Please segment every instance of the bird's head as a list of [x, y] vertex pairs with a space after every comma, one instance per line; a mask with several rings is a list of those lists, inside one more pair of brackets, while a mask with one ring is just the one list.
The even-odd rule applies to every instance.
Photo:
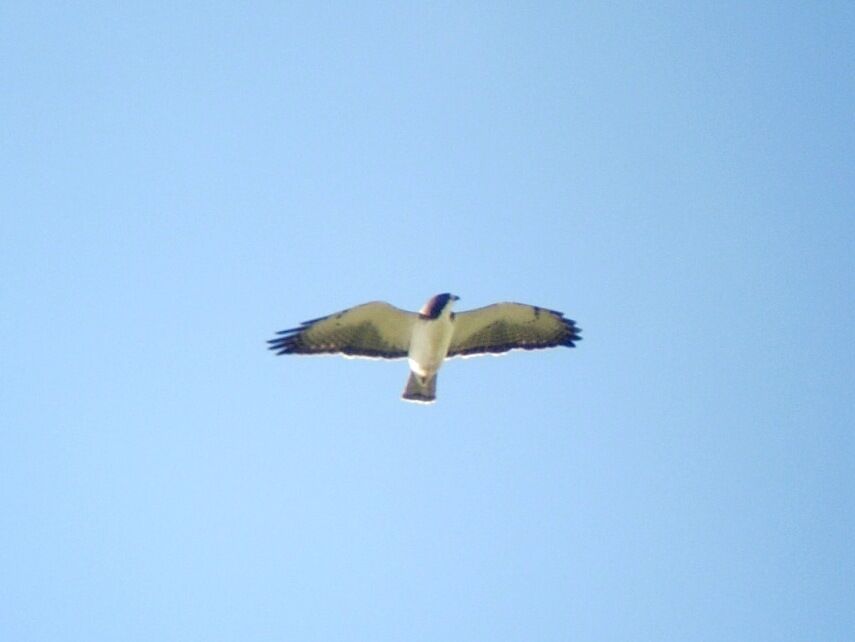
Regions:
[[420, 311], [421, 316], [433, 319], [439, 318], [445, 311], [450, 311], [451, 307], [460, 297], [449, 293], [442, 293], [434, 296], [427, 301]]

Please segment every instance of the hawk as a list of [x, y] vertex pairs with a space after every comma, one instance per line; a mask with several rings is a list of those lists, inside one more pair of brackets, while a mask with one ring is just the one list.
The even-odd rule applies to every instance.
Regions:
[[369, 302], [326, 316], [304, 322], [300, 326], [278, 332], [278, 336], [267, 343], [277, 355], [290, 354], [338, 354], [353, 358], [396, 359], [407, 358], [411, 372], [402, 395], [403, 400], [428, 404], [435, 401], [437, 373], [445, 358], [504, 353], [514, 349], [531, 350], [560, 346], [575, 347], [575, 342], [580, 340], [580, 329], [560, 312], [526, 304], [506, 302], [458, 313], [450, 311], [459, 296], [443, 292], [429, 299], [418, 313], [403, 310], [382, 301]]

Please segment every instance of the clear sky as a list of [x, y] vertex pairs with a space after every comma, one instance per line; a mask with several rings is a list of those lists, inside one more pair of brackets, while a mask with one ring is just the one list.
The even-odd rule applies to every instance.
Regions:
[[[855, 10], [852, 3], [490, 3], [18, 3], [0, 6], [0, 640], [490, 640], [855, 640], [855, 389], [855, 169]], [[446, 363], [432, 407], [401, 403], [406, 363], [277, 357], [264, 348], [274, 331], [375, 298], [412, 310], [444, 290], [459, 294], [458, 310], [510, 299], [562, 310], [585, 330], [579, 347]]]

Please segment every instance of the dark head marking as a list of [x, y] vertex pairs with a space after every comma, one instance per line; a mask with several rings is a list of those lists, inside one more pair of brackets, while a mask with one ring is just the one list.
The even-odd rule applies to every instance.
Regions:
[[450, 302], [458, 300], [460, 298], [455, 295], [448, 293], [442, 293], [433, 297], [424, 305], [420, 311], [420, 314], [424, 317], [434, 319], [438, 318]]

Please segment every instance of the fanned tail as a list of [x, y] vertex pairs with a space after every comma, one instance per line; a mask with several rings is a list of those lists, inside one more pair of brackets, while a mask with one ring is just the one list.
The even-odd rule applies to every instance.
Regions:
[[415, 373], [411, 372], [408, 380], [402, 395], [402, 399], [412, 402], [429, 404], [434, 402], [436, 398], [436, 386], [437, 374], [435, 373], [427, 377], [421, 377]]

